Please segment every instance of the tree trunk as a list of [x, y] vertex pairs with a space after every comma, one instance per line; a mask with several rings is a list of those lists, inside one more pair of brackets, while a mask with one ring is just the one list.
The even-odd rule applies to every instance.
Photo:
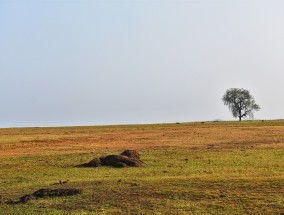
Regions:
[[238, 118], [239, 116], [239, 121], [243, 120], [242, 119], [242, 112], [240, 107], [238, 112], [239, 112]]

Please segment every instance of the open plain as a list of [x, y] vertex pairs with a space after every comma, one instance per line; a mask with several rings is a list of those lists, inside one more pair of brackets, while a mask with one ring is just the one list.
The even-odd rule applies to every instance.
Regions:
[[[14, 128], [0, 129], [0, 214], [280, 214], [284, 214], [284, 120], [272, 121], [214, 122], [179, 123], [170, 124], [105, 126], [75, 127], [40, 128]], [[141, 167], [133, 167], [117, 168], [106, 166], [91, 168], [77, 166], [100, 156], [120, 153], [126, 149], [138, 150], [145, 165]], [[41, 189], [68, 189], [66, 188], [82, 190], [78, 195], [33, 199], [25, 203], [13, 203], [21, 197]]]

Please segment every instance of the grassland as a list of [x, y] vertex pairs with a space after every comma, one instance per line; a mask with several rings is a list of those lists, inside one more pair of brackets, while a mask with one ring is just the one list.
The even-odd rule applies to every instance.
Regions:
[[[145, 125], [78, 127], [38, 128], [22, 128], [0, 129], [0, 214], [280, 214], [284, 214], [284, 119], [274, 121], [215, 122]], [[133, 168], [113, 168], [109, 167], [89, 168], [77, 168], [76, 166], [99, 156], [120, 153], [125, 149], [135, 149], [140, 152], [142, 160], [146, 163], [145, 167]], [[10, 199], [15, 200], [24, 195], [35, 191], [41, 188], [82, 188], [82, 194], [74, 196], [33, 200], [25, 204], [5, 204]], [[57, 182], [68, 181], [65, 185]]]

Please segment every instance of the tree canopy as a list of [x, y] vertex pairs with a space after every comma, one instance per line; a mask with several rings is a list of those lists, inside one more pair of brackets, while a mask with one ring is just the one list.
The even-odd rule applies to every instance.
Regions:
[[233, 117], [238, 117], [240, 122], [241, 121], [243, 117], [248, 117], [246, 116], [253, 117], [254, 110], [255, 111], [261, 110], [260, 109], [259, 105], [255, 103], [255, 101], [253, 97], [248, 90], [236, 88], [231, 88], [226, 91], [226, 92], [222, 98], [223, 101], [226, 106], [227, 104], [229, 108], [232, 113]]

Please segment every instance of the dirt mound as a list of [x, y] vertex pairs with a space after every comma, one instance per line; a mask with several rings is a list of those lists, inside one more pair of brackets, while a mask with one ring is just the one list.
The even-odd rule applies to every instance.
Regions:
[[137, 151], [133, 150], [126, 150], [119, 155], [123, 155], [131, 158], [138, 159], [139, 160], [140, 159], [140, 155]]
[[76, 195], [81, 193], [81, 190], [77, 189], [40, 189], [31, 194], [25, 195], [21, 197], [20, 197], [19, 201], [10, 201], [6, 203], [11, 204], [13, 204], [26, 203], [31, 200], [34, 199], [52, 197], [50, 198], [56, 197], [69, 196]]
[[101, 160], [103, 164], [107, 166], [120, 167], [124, 167], [126, 164], [126, 166], [137, 167], [143, 166], [143, 163], [140, 161], [136, 159], [132, 158], [122, 155], [111, 155], [107, 156]]
[[103, 164], [101, 160], [102, 159], [104, 158], [96, 158], [87, 163], [80, 165], [83, 167], [98, 167], [103, 165]]
[[120, 168], [125, 167], [139, 167], [144, 165], [144, 164], [140, 159], [139, 161], [140, 155], [137, 151], [133, 150], [126, 150], [119, 155], [109, 155], [105, 157], [96, 158], [87, 163], [77, 166], [80, 167], [92, 167], [107, 166], [111, 166]]
[[40, 189], [33, 193], [32, 195], [37, 198], [54, 197], [69, 196], [76, 195], [82, 192], [78, 189]]
[[26, 203], [31, 200], [34, 199], [35, 199], [33, 195], [27, 194], [29, 195], [25, 195], [21, 197], [20, 198], [18, 202], [14, 202], [17, 203]]

